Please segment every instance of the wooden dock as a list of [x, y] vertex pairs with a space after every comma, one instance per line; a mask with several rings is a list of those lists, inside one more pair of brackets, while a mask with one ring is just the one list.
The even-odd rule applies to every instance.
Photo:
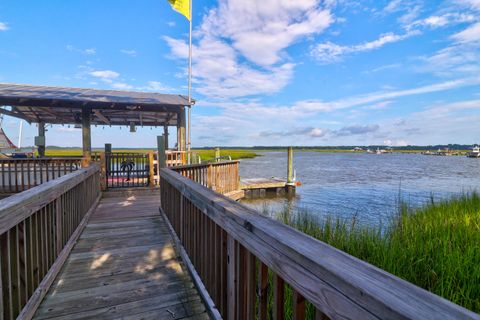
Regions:
[[158, 211], [160, 198], [159, 192], [143, 192], [136, 195], [122, 192], [111, 192], [106, 194], [93, 214], [45, 298], [36, 312], [34, 319], [77, 319], [92, 318], [111, 319], [115, 318], [132, 319], [209, 319], [208, 315], [187, 271], [178, 257], [165, 221]]
[[[240, 184], [240, 189], [243, 193], [240, 198], [246, 197], [247, 198], [251, 198], [264, 197], [267, 193], [272, 194], [281, 195], [290, 194], [290, 195], [295, 193], [296, 184], [291, 186], [289, 186], [286, 180], [279, 178], [271, 177], [273, 178], [263, 178], [241, 179]], [[236, 200], [233, 196], [232, 198]]]

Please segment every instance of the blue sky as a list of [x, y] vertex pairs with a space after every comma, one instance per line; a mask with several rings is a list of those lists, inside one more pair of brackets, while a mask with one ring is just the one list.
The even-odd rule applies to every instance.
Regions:
[[[197, 101], [193, 114], [192, 146], [317, 145], [350, 145], [383, 144], [395, 146], [410, 144], [477, 143], [480, 138], [480, 0], [458, 0], [436, 1], [400, 0], [383, 1], [315, 0], [194, 0], [194, 73], [194, 97]], [[38, 1], [1, 0], [0, 5], [0, 82], [178, 93], [186, 94], [188, 24], [184, 17], [173, 11], [166, 0]], [[115, 146], [134, 147], [154, 146], [159, 129], [141, 129], [133, 135], [125, 128], [98, 128], [93, 129], [93, 145], [98, 147], [109, 141]], [[48, 129], [47, 145], [81, 146], [81, 133], [73, 128], [55, 126]], [[4, 128], [14, 141], [18, 135], [18, 120], [5, 117]], [[31, 145], [36, 131], [35, 126], [26, 126], [23, 145]]]

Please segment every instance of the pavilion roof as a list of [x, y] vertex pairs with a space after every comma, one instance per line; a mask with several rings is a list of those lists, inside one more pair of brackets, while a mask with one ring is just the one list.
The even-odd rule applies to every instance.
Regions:
[[0, 113], [23, 119], [31, 123], [41, 122], [51, 124], [76, 124], [81, 123], [81, 113], [83, 108], [88, 108], [92, 110], [91, 123], [103, 125], [127, 125], [134, 121], [136, 125], [154, 126], [171, 125], [177, 125], [177, 113], [184, 110], [185, 106], [189, 105], [188, 98], [181, 95], [126, 91], [89, 89], [58, 87], [25, 85], [0, 83], [0, 106], [10, 106], [11, 109], [0, 108]]

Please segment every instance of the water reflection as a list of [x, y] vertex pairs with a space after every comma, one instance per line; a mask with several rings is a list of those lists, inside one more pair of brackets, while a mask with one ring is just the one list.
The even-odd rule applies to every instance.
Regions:
[[[397, 211], [400, 198], [412, 206], [421, 206], [432, 198], [439, 199], [449, 197], [454, 194], [476, 190], [480, 184], [480, 159], [472, 159], [459, 156], [441, 157], [416, 154], [387, 154], [379, 155], [359, 153], [334, 153], [296, 152], [294, 157], [297, 179], [303, 183], [297, 190], [297, 195], [294, 199], [279, 198], [249, 199], [242, 202], [259, 210], [274, 212], [288, 208], [293, 212], [299, 209], [305, 209], [312, 213], [323, 217], [327, 215], [349, 219], [355, 215], [359, 222], [372, 225], [387, 224]], [[242, 178], [269, 177], [286, 177], [286, 152], [268, 152], [260, 158], [241, 160], [240, 173]]]

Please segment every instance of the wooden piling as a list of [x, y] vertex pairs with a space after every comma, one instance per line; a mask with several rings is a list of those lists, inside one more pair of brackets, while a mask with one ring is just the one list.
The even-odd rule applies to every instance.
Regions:
[[220, 158], [220, 149], [221, 148], [217, 147], [215, 149], [215, 161]]
[[287, 170], [287, 177], [286, 190], [289, 195], [294, 195], [295, 193], [295, 186], [293, 164], [293, 147], [288, 147], [287, 155], [288, 159]]

